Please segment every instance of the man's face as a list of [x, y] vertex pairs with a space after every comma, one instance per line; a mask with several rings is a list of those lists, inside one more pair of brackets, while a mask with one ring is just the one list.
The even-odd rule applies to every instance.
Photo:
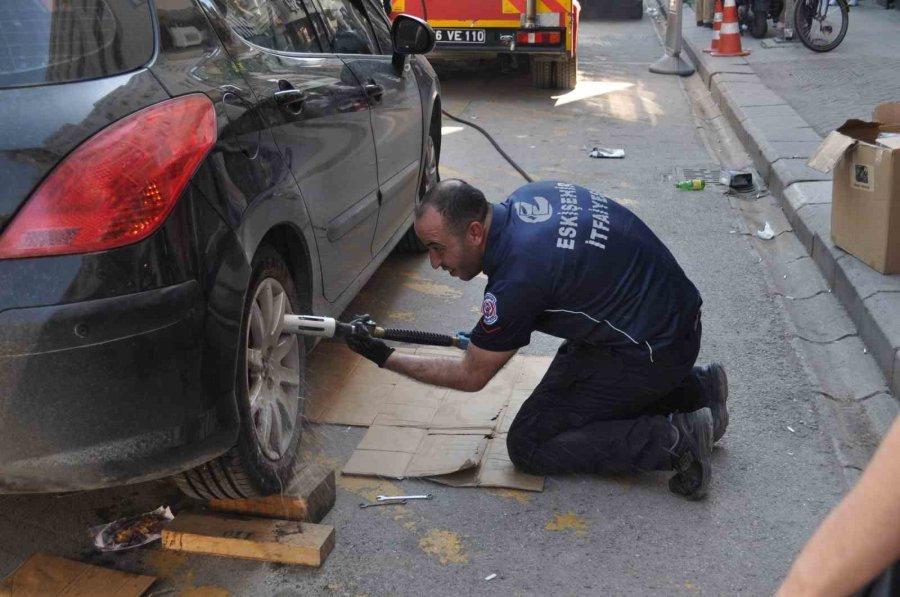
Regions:
[[436, 269], [440, 267], [453, 276], [465, 281], [471, 280], [482, 271], [484, 227], [480, 222], [471, 222], [463, 237], [456, 236], [446, 226], [443, 218], [433, 207], [428, 207], [422, 215], [415, 223], [415, 230], [422, 242], [427, 246], [432, 267]]

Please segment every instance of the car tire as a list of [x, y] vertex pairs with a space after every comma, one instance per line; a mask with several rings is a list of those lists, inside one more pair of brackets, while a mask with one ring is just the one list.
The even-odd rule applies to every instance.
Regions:
[[280, 493], [292, 480], [298, 453], [305, 402], [299, 394], [305, 383], [305, 347], [296, 335], [280, 332], [280, 323], [285, 313], [294, 313], [301, 308], [292, 276], [285, 262], [274, 248], [263, 245], [253, 259], [251, 278], [245, 301], [241, 325], [241, 339], [236, 388], [240, 418], [240, 431], [236, 445], [224, 455], [173, 478], [177, 486], [190, 497], [201, 499], [238, 499]]
[[[425, 145], [423, 156], [423, 172], [419, 187], [417, 203], [421, 201], [427, 191], [440, 180], [439, 170], [440, 138], [441, 132], [440, 127], [441, 119], [437, 114], [432, 123]], [[408, 253], [422, 253], [427, 252], [428, 248], [418, 237], [412, 225], [401, 239], [397, 246], [400, 251]]]

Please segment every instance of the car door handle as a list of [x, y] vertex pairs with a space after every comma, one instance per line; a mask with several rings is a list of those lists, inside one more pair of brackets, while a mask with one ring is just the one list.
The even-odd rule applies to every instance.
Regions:
[[308, 99], [308, 95], [306, 92], [295, 89], [284, 89], [274, 93], [274, 97], [277, 104], [281, 106], [285, 106], [293, 110], [300, 108], [302, 108], [302, 104]]
[[364, 87], [367, 96], [371, 98], [377, 102], [381, 101], [385, 91], [383, 86], [372, 81], [365, 84]]

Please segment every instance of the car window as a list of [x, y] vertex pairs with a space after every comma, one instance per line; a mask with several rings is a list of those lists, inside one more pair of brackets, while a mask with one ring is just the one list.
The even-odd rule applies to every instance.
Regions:
[[312, 22], [309, 15], [299, 0], [223, 0], [219, 6], [224, 6], [226, 22], [237, 35], [254, 44], [271, 50], [300, 53], [318, 53], [322, 50]]
[[390, 29], [390, 21], [388, 20], [385, 6], [382, 0], [364, 0], [365, 6], [370, 18], [370, 22], [380, 49], [380, 53], [389, 55], [393, 53]]
[[322, 19], [325, 23], [331, 36], [332, 51], [336, 53], [349, 54], [378, 54], [378, 47], [363, 7], [357, 0], [319, 0]]
[[154, 49], [153, 25], [149, 4], [144, 0], [0, 0], [0, 88], [84, 80], [115, 75], [140, 68], [151, 60]]

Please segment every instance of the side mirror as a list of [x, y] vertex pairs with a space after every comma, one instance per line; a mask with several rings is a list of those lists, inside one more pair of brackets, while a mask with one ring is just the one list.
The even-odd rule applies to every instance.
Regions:
[[429, 52], [434, 48], [436, 41], [435, 32], [427, 22], [419, 18], [401, 13], [395, 18], [392, 28], [392, 39], [394, 52], [401, 55], [418, 54], [424, 54]]

